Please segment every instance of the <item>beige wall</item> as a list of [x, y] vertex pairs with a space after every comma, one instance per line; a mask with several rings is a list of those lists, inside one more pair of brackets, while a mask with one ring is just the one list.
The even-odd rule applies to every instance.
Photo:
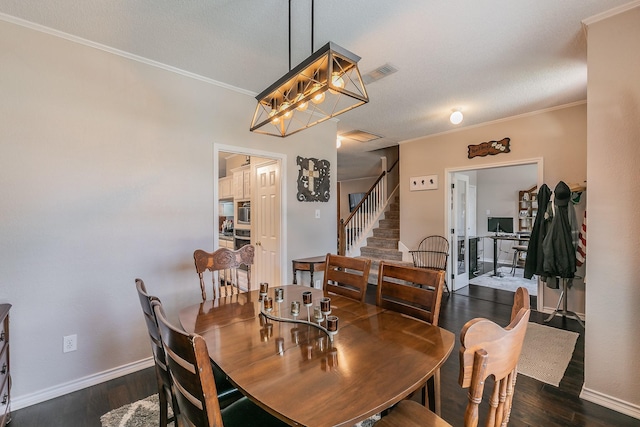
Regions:
[[[191, 255], [196, 248], [213, 250], [214, 228], [214, 144], [266, 152], [283, 159], [285, 242], [283, 282], [291, 282], [291, 258], [336, 251], [336, 183], [332, 182], [330, 203], [303, 203], [296, 201], [297, 155], [330, 160], [333, 178], [336, 172], [335, 121], [329, 121], [286, 139], [249, 133], [248, 129], [256, 102], [253, 96], [27, 28], [0, 20], [0, 84], [3, 90], [0, 99], [0, 213], [0, 301], [14, 304], [11, 312], [13, 399], [13, 410], [138, 369], [150, 360], [150, 346], [134, 288], [134, 278], [144, 278], [150, 292], [160, 297], [174, 322], [180, 307], [199, 302], [200, 293]], [[78, 335], [78, 351], [62, 354], [62, 336], [71, 334]], [[321, 209], [321, 219], [314, 219], [315, 209]]]
[[588, 24], [588, 157], [587, 161], [589, 190], [588, 206], [587, 263], [588, 292], [586, 305], [588, 316], [585, 345], [585, 381], [582, 397], [640, 418], [640, 342], [638, 331], [640, 327], [640, 249], [639, 241], [640, 183], [639, 175], [640, 145], [640, 2], [635, 2], [635, 7], [621, 14], [594, 20]]
[[[544, 158], [543, 180], [552, 190], [561, 179], [567, 183], [583, 183], [586, 179], [586, 103], [581, 103], [562, 108], [523, 116], [473, 127], [454, 132], [411, 141], [400, 145], [401, 242], [409, 248], [415, 248], [422, 237], [432, 234], [446, 235], [445, 206], [445, 169], [472, 169], [539, 158]], [[510, 153], [468, 159], [468, 145], [475, 145], [487, 141], [500, 140], [505, 137], [510, 137]], [[438, 174], [439, 186], [438, 190], [410, 192], [408, 187], [409, 177]], [[569, 301], [569, 309], [584, 314], [584, 284], [578, 280]], [[559, 297], [559, 291], [543, 287], [544, 296], [542, 300], [544, 307], [552, 311]]]

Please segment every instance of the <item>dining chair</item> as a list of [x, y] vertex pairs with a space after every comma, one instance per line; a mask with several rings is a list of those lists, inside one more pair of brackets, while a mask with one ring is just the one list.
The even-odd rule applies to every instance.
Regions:
[[[519, 288], [516, 293], [512, 310], [512, 318], [510, 324], [504, 328], [487, 319], [481, 318], [472, 319], [463, 326], [461, 336], [459, 384], [463, 388], [469, 388], [467, 405], [464, 416], [464, 427], [477, 427], [479, 420], [479, 405], [482, 400], [486, 380], [490, 375], [494, 379], [489, 401], [489, 408], [485, 422], [485, 426], [506, 427], [509, 421], [517, 374], [517, 366], [524, 340], [530, 314], [529, 297], [526, 288]], [[416, 401], [402, 400], [388, 414], [375, 424], [376, 427], [443, 427], [451, 425]]]
[[213, 290], [213, 299], [217, 298], [237, 294], [241, 292], [251, 290], [251, 270], [254, 260], [255, 249], [253, 245], [246, 245], [236, 251], [226, 248], [220, 248], [212, 253], [207, 252], [199, 249], [195, 251], [193, 255], [196, 269], [200, 282], [202, 301], [205, 301], [207, 297], [205, 287], [204, 272], [211, 271]]
[[[432, 235], [424, 238], [419, 244], [418, 249], [409, 251], [412, 256], [414, 265], [415, 267], [424, 268], [431, 268], [446, 271], [447, 267], [447, 262], [449, 254], [449, 242], [445, 237], [437, 235]], [[449, 290], [445, 279], [444, 288], [448, 294]]]
[[355, 258], [328, 253], [326, 257], [323, 285], [323, 290], [362, 302], [364, 301], [370, 272], [371, 260], [364, 258]]
[[[152, 301], [160, 301], [157, 297], [149, 295], [142, 279], [135, 279], [136, 287], [150, 338], [151, 339], [152, 351], [156, 368], [156, 376], [158, 380], [158, 384], [160, 407], [160, 425], [165, 426], [172, 421], [168, 417], [168, 408], [167, 406], [168, 398], [171, 398], [174, 415], [177, 410], [175, 399], [171, 389], [172, 383], [170, 375], [168, 371], [165, 352], [162, 343], [155, 314], [152, 308]], [[224, 408], [232, 403], [243, 396], [234, 385], [230, 383], [225, 374], [215, 365], [212, 367], [220, 404]]]
[[[376, 303], [379, 307], [395, 311], [424, 321], [437, 326], [439, 317], [444, 281], [445, 271], [433, 269], [404, 266], [381, 261], [379, 266], [376, 299]], [[422, 402], [424, 406], [427, 402], [427, 387], [429, 390], [429, 404], [432, 410], [439, 415], [441, 411], [440, 390], [440, 371], [439, 368], [422, 388]]]
[[[160, 426], [163, 427], [174, 421], [176, 412], [178, 412], [178, 407], [171, 386], [171, 378], [166, 363], [166, 359], [154, 313], [151, 305], [152, 301], [158, 301], [157, 297], [149, 295], [142, 279], [137, 278], [135, 281], [137, 291], [151, 343], [153, 356], [155, 364], [156, 377], [158, 385], [158, 392], [160, 407]], [[171, 418], [168, 417], [168, 402], [169, 398], [175, 416]]]
[[229, 427], [236, 426], [241, 427], [253, 425], [268, 427], [283, 427], [287, 425], [262, 409], [245, 397], [238, 400], [225, 408], [221, 409], [217, 396], [217, 391], [206, 341], [198, 334], [188, 334], [174, 326], [167, 320], [160, 302], [154, 299], [152, 306], [156, 317], [172, 380], [173, 388], [179, 411], [176, 417], [178, 427], [186, 426], [209, 427]]

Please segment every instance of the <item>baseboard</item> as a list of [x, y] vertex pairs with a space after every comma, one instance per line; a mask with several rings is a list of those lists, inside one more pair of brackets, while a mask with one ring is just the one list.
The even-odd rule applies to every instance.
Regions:
[[593, 390], [583, 387], [580, 394], [580, 398], [604, 407], [640, 420], [640, 406], [629, 403], [620, 399], [609, 396]]
[[14, 411], [77, 391], [95, 385], [133, 373], [146, 368], [153, 366], [154, 362], [152, 356], [129, 364], [120, 366], [112, 369], [81, 378], [32, 393], [25, 395], [11, 397], [11, 409]]

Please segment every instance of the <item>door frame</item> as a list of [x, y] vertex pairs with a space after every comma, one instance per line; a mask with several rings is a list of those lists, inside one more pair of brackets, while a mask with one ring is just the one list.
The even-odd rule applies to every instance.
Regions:
[[[287, 193], [286, 175], [287, 155], [282, 153], [278, 153], [238, 146], [213, 142], [213, 180], [214, 184], [213, 193], [213, 221], [212, 225], [213, 239], [213, 248], [217, 248], [219, 244], [219, 233], [215, 232], [219, 217], [217, 206], [219, 199], [218, 189], [219, 171], [219, 152], [226, 152], [271, 159], [278, 162], [280, 166], [280, 207], [281, 211], [280, 220], [280, 243], [279, 247], [280, 255], [280, 269], [281, 275], [280, 280], [281, 284], [286, 277], [287, 265], [286, 259], [288, 259], [286, 247], [287, 237], [287, 216], [283, 213], [287, 212], [287, 201], [285, 196]], [[255, 188], [255, 170], [252, 170], [252, 188]]]
[[[544, 182], [544, 159], [541, 157], [533, 158], [508, 161], [482, 164], [473, 166], [466, 166], [446, 168], [444, 170], [445, 185], [444, 204], [445, 232], [449, 235], [452, 226], [451, 221], [452, 210], [450, 197], [450, 191], [451, 185], [454, 181], [453, 177], [455, 173], [476, 171], [477, 170], [497, 168], [511, 166], [529, 165], [533, 164], [537, 165], [537, 185], [539, 189]], [[537, 310], [541, 312], [544, 305], [544, 288], [541, 281], [538, 280]], [[447, 274], [449, 278], [454, 270], [451, 264], [451, 257], [449, 257]]]

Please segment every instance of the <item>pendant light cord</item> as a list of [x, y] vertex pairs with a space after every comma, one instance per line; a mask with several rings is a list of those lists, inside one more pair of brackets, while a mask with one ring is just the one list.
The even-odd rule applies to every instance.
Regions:
[[[289, 37], [288, 42], [289, 52], [289, 72], [292, 69], [291, 64], [291, 0], [289, 0], [288, 11], [288, 17]], [[315, 0], [311, 0], [311, 55], [314, 51], [314, 26], [315, 4]]]

